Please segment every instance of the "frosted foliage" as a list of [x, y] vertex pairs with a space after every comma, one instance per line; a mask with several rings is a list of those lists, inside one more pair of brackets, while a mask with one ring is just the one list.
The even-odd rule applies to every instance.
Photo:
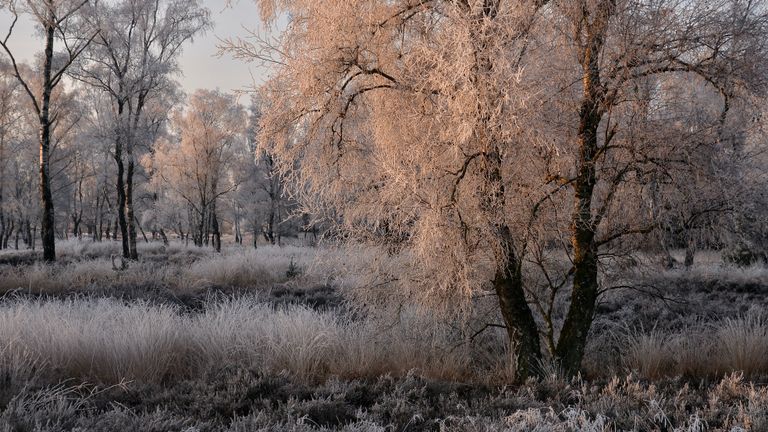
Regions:
[[[551, 253], [573, 256], [570, 246], [579, 218], [590, 218], [590, 248], [615, 249], [616, 240], [649, 233], [663, 218], [688, 217], [713, 203], [739, 196], [735, 175], [741, 161], [719, 147], [733, 131], [745, 131], [747, 118], [734, 108], [722, 114], [722, 95], [730, 96], [731, 108], [747, 94], [762, 94], [765, 82], [756, 72], [768, 59], [761, 35], [768, 27], [763, 7], [755, 2], [687, 1], [670, 0], [601, 2], [352, 0], [348, 1], [257, 1], [263, 18], [274, 23], [282, 13], [291, 18], [285, 31], [274, 43], [255, 46], [252, 59], [278, 62], [273, 78], [261, 89], [268, 108], [262, 120], [262, 142], [294, 185], [308, 212], [341, 223], [347, 238], [374, 244], [392, 254], [408, 251], [412, 264], [387, 278], [429, 305], [463, 304], [507, 268], [510, 248], [521, 265], [533, 264], [548, 290], [557, 292], [569, 269], [551, 280]], [[591, 44], [599, 47], [598, 61], [590, 65]], [[588, 196], [576, 197], [577, 184], [588, 188]], [[230, 50], [244, 56], [243, 45], [231, 44]], [[542, 286], [525, 286], [530, 297]], [[584, 139], [599, 135], [585, 147]], [[588, 122], [595, 132], [584, 133]]]
[[[285, 36], [286, 64], [265, 90], [273, 105], [285, 108], [271, 111], [264, 123], [263, 135], [271, 137], [272, 151], [284, 161], [302, 160], [301, 170], [288, 172], [302, 188], [304, 201], [315, 211], [330, 208], [342, 210], [327, 217], [343, 216], [345, 230], [357, 239], [372, 240], [394, 252], [408, 246], [413, 264], [397, 276], [403, 289], [419, 288], [416, 293], [422, 300], [454, 302], [456, 298], [468, 299], [477, 288], [494, 277], [499, 246], [495, 227], [517, 223], [514, 205], [507, 194], [494, 194], [502, 184], [509, 188], [524, 173], [530, 177], [534, 164], [509, 164], [508, 160], [531, 160], [539, 145], [516, 124], [531, 97], [520, 81], [523, 71], [516, 61], [525, 46], [526, 13], [534, 7], [526, 3], [504, 3], [495, 20], [483, 20], [474, 6], [468, 9], [452, 2], [437, 2], [429, 8], [418, 3], [369, 1], [321, 2], [292, 2], [288, 9], [293, 19]], [[498, 154], [502, 167], [487, 161], [486, 154]], [[497, 168], [501, 168], [502, 179], [491, 178]], [[302, 119], [287, 130], [288, 119]], [[268, 13], [275, 4], [267, 2], [262, 5]]]
[[232, 162], [235, 150], [243, 140], [244, 111], [232, 96], [213, 91], [199, 90], [190, 97], [188, 109], [184, 112], [176, 112], [171, 121], [177, 140], [162, 142], [158, 144], [152, 163], [166, 184], [201, 216], [207, 214], [207, 207], [213, 204], [221, 196], [234, 190], [238, 186], [227, 170], [228, 164]]

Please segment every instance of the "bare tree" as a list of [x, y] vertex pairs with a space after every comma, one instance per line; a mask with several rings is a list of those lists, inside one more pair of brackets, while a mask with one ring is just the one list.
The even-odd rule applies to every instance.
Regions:
[[186, 112], [177, 114], [173, 120], [173, 128], [177, 135], [177, 140], [165, 143], [156, 150], [154, 164], [157, 173], [194, 211], [197, 217], [196, 231], [194, 237], [195, 244], [199, 246], [208, 245], [210, 241], [215, 250], [221, 251], [221, 231], [217, 206], [219, 198], [236, 190], [238, 183], [235, 177], [227, 170], [234, 158], [234, 152], [238, 143], [244, 141], [245, 117], [244, 110], [236, 101], [234, 97], [214, 91], [198, 90], [191, 98]]
[[20, 124], [23, 120], [23, 114], [17, 105], [20, 86], [17, 80], [4, 70], [0, 74], [0, 249], [4, 249], [8, 245], [2, 240], [9, 236], [13, 228], [12, 216], [4, 199], [8, 188], [12, 184], [11, 177], [7, 176], [11, 159], [12, 149], [13, 131], [20, 129]]
[[136, 156], [137, 147], [152, 144], [144, 142], [152, 132], [141, 130], [147, 104], [154, 98], [161, 97], [163, 92], [173, 92], [177, 89], [170, 80], [178, 68], [177, 61], [184, 44], [209, 27], [209, 12], [196, 1], [126, 0], [110, 5], [103, 5], [94, 12], [93, 21], [99, 24], [100, 33], [72, 75], [76, 79], [100, 89], [111, 97], [115, 113], [114, 138], [114, 158], [117, 168], [117, 201], [116, 206], [123, 247], [123, 257], [137, 260], [136, 237], [136, 219], [134, 204]]

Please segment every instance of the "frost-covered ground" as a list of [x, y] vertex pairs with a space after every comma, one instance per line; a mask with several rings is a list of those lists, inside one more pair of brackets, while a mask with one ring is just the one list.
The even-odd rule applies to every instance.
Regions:
[[[412, 309], [399, 309], [398, 315], [368, 313], [345, 301], [343, 270], [372, 257], [333, 249], [263, 247], [258, 250], [231, 248], [220, 255], [178, 244], [141, 246], [142, 261], [117, 272], [110, 257], [118, 252], [116, 243], [69, 242], [59, 244], [60, 263], [54, 266], [39, 265], [23, 253], [1, 252], [0, 260], [0, 431], [122, 430], [187, 431], [315, 430], [394, 431], [441, 430], [453, 431], [708, 430], [768, 430], [768, 324], [764, 309], [768, 295], [768, 270], [762, 266], [740, 269], [722, 265], [715, 254], [704, 255], [695, 269], [662, 271], [628, 270], [624, 278], [636, 288], [609, 291], [601, 304], [582, 378], [567, 381], [552, 366], [542, 365], [546, 378], [513, 386], [503, 333], [493, 328], [479, 335]], [[469, 322], [477, 329], [483, 322]]]

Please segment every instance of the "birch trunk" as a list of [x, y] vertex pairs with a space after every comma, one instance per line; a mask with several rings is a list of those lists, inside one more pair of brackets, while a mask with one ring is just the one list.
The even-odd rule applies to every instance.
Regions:
[[52, 73], [53, 51], [56, 18], [52, 10], [49, 10], [48, 19], [45, 30], [46, 36], [46, 44], [44, 54], [44, 70], [43, 89], [41, 110], [39, 118], [40, 126], [40, 156], [39, 175], [40, 181], [39, 190], [42, 207], [41, 222], [41, 234], [43, 249], [43, 258], [47, 263], [56, 261], [55, 240], [55, 221], [53, 200], [51, 191], [50, 164], [51, 131], [50, 112], [50, 104], [53, 87], [52, 82]]

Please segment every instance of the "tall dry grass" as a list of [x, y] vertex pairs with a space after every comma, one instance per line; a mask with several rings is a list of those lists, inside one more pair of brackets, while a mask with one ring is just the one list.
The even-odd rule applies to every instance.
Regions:
[[[0, 367], [10, 376], [26, 377], [38, 371], [117, 383], [123, 379], [157, 382], [177, 376], [194, 375], [205, 369], [231, 363], [270, 373], [286, 372], [310, 381], [334, 375], [348, 378], [403, 374], [415, 368], [432, 377], [500, 382], [511, 379], [511, 357], [502, 331], [489, 330], [470, 345], [466, 334], [438, 318], [398, 307], [396, 315], [367, 316], [339, 311], [317, 311], [300, 305], [275, 308], [252, 297], [206, 302], [199, 314], [141, 301], [131, 303], [83, 298], [45, 301], [21, 300], [8, 296], [0, 305]], [[56, 265], [0, 266], [0, 294], [17, 290], [38, 294], [89, 293], [104, 290], [128, 290], [138, 287], [165, 288], [176, 294], [198, 295], [210, 287], [237, 287], [265, 293], [278, 284], [308, 287], [318, 284], [346, 286], [376, 285], [373, 280], [363, 279], [357, 270], [363, 265], [382, 258], [364, 247], [353, 251], [329, 248], [263, 247], [256, 250], [232, 247], [219, 254], [175, 244], [165, 250], [161, 244], [144, 245], [147, 260], [132, 264], [125, 270], [115, 271], [109, 258], [70, 260]], [[615, 350], [620, 352], [619, 369], [601, 367], [603, 375], [633, 371], [647, 378], [720, 376], [738, 370], [751, 377], [768, 375], [768, 319], [757, 310], [741, 317], [693, 324], [678, 330], [623, 330], [614, 338]], [[69, 241], [62, 246], [63, 255], [99, 256], [111, 252], [116, 245]], [[689, 274], [704, 279], [711, 270], [731, 278], [741, 278], [729, 268], [710, 270], [696, 267]], [[749, 270], [749, 277], [759, 281], [768, 270], [756, 267]]]
[[656, 330], [645, 332], [641, 330], [628, 331], [619, 341], [623, 361], [627, 369], [638, 373], [642, 376], [653, 379], [666, 378], [678, 376], [703, 377], [717, 377], [736, 372], [742, 373], [751, 378], [768, 376], [768, 319], [758, 310], [752, 310], [744, 316], [697, 324], [679, 330], [666, 333]]
[[[328, 250], [288, 246], [284, 247], [268, 246], [256, 250], [238, 247], [226, 248], [223, 254], [215, 254], [208, 250], [194, 247], [187, 248], [177, 242], [166, 248], [161, 244], [144, 245], [145, 252], [142, 261], [129, 263], [126, 269], [117, 270], [110, 256], [119, 254], [112, 242], [98, 243], [70, 241], [62, 244], [61, 262], [53, 265], [40, 263], [21, 266], [0, 266], [0, 294], [16, 291], [38, 294], [55, 295], [65, 293], [94, 292], [117, 289], [138, 289], [148, 287], [158, 287], [168, 289], [178, 294], [197, 294], [211, 287], [221, 287], [263, 290], [291, 281], [294, 285], [308, 287], [329, 282], [334, 271], [326, 268], [329, 262], [315, 259], [320, 255], [326, 258], [338, 253]], [[299, 275], [288, 274], [292, 263]]]
[[[446, 332], [440, 341], [438, 332], [428, 332], [429, 323], [414, 318], [385, 326], [371, 320], [353, 320], [335, 312], [317, 311], [301, 306], [275, 308], [251, 297], [214, 302], [200, 314], [182, 314], [174, 307], [138, 302], [127, 303], [112, 299], [76, 299], [47, 301], [17, 300], [0, 304], [0, 368], [6, 373], [25, 378], [30, 364], [36, 364], [37, 373], [109, 383], [131, 380], [157, 382], [176, 377], [196, 376], [212, 368], [235, 364], [271, 374], [287, 373], [307, 381], [323, 380], [330, 376], [355, 377], [371, 377], [390, 373], [399, 375], [416, 368], [426, 375], [441, 378], [469, 378], [471, 353], [465, 348], [449, 352], [444, 347], [451, 345]], [[417, 340], [411, 336], [418, 333], [423, 337]]]
[[[38, 373], [55, 379], [72, 378], [110, 383], [132, 380], [158, 383], [168, 379], [200, 376], [210, 369], [230, 365], [238, 365], [270, 375], [286, 373], [305, 381], [321, 381], [333, 376], [345, 378], [372, 378], [388, 374], [403, 375], [414, 369], [429, 377], [462, 381], [488, 381], [491, 376], [496, 385], [508, 376], [509, 353], [497, 347], [504, 344], [503, 337], [488, 339], [486, 347], [462, 343], [461, 335], [423, 315], [403, 313], [396, 322], [367, 318], [353, 318], [338, 311], [320, 311], [297, 305], [276, 308], [251, 297], [210, 302], [201, 313], [181, 313], [176, 307], [137, 302], [122, 302], [114, 299], [24, 300], [7, 301], [0, 306], [0, 375], [23, 381]], [[653, 379], [686, 375], [716, 377], [739, 371], [750, 377], [768, 375], [768, 322], [759, 315], [702, 325], [690, 339], [685, 334], [664, 334], [658, 331], [631, 333], [623, 339], [623, 363], [628, 370]]]

